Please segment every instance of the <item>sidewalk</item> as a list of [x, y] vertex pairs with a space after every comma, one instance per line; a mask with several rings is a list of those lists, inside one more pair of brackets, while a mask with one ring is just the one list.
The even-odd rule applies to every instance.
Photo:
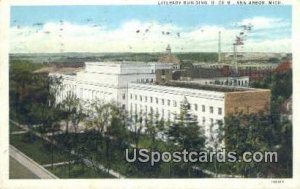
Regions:
[[[31, 131], [33, 133], [37, 136], [51, 143], [52, 141], [54, 145], [57, 145], [57, 142], [55, 141], [53, 141], [46, 136], [41, 135], [43, 134], [38, 133], [35, 131], [31, 130]], [[116, 171], [110, 169], [108, 172], [111, 175], [117, 178], [126, 178], [125, 176]], [[27, 131], [29, 131], [30, 130], [27, 126], [23, 125], [20, 124], [12, 120], [9, 120], [13, 123], [17, 126], [18, 126], [23, 129]], [[93, 162], [90, 160], [86, 158], [83, 159], [83, 160], [85, 164], [89, 167], [93, 166]], [[98, 168], [103, 171], [107, 171], [107, 169], [102, 164], [98, 163], [96, 164], [97, 168]], [[82, 156], [76, 152], [71, 152], [71, 154], [79, 156]]]
[[[12, 162], [14, 162], [14, 160], [20, 164], [26, 169], [23, 171], [27, 173], [24, 173], [30, 177], [44, 179], [55, 179], [59, 178], [57, 177], [53, 174], [27, 156], [17, 149], [11, 145], [9, 147], [9, 153], [10, 157], [14, 159]], [[14, 165], [13, 167], [15, 167]]]

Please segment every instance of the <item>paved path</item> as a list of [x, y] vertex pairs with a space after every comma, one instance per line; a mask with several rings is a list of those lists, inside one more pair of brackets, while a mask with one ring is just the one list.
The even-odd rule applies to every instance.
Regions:
[[[107, 172], [107, 169], [102, 164], [98, 163], [96, 163], [97, 168], [108, 173], [113, 176], [119, 178], [126, 178], [126, 177], [118, 172], [111, 169]], [[31, 131], [33, 133], [37, 136], [51, 143], [53, 142], [54, 145], [58, 145], [56, 141], [54, 139], [53, 141], [46, 136], [43, 135], [35, 131], [31, 130]], [[23, 125], [20, 124], [12, 120], [9, 120], [17, 126], [27, 131], [29, 131], [30, 130], [27, 126]], [[95, 166], [95, 163], [94, 163], [90, 160], [86, 158], [83, 158], [84, 163], [89, 167]], [[78, 156], [82, 156], [82, 155], [74, 151], [72, 151], [71, 154]]]
[[10, 134], [15, 135], [20, 134], [24, 134], [28, 132], [29, 131], [13, 131], [15, 132], [11, 132]]
[[[191, 167], [195, 170], [199, 170], [206, 174], [210, 175], [216, 178], [242, 178], [242, 176], [240, 175], [235, 175], [221, 174], [217, 174], [209, 170], [203, 169], [197, 166], [196, 166]], [[125, 178], [125, 176], [113, 170], [109, 170], [108, 173], [118, 178]], [[34, 131], [33, 131], [35, 135], [36, 135], [51, 143], [52, 142], [48, 137], [41, 135], [41, 134]], [[84, 161], [86, 165], [90, 167], [94, 165], [92, 161], [88, 159], [84, 158], [83, 161]], [[29, 129], [27, 126], [21, 125], [20, 124], [16, 122], [11, 120], [15, 125], [20, 127], [28, 131]], [[98, 163], [97, 166], [99, 169], [106, 172], [107, 170], [102, 164]], [[129, 143], [130, 147], [135, 148], [136, 146], [135, 144]], [[59, 162], [61, 163], [57, 163], [56, 165], [62, 165], [67, 162]], [[81, 155], [75, 152], [72, 152], [73, 155]], [[114, 139], [115, 137], [110, 136], [109, 135], [110, 139]], [[53, 144], [57, 145], [56, 141], [53, 141]], [[44, 165], [45, 168], [45, 166], [47, 167], [50, 165], [51, 167], [51, 164], [48, 165]], [[57, 134], [62, 134], [59, 132], [57, 132]], [[50, 134], [46, 136], [51, 136], [51, 134]]]
[[12, 157], [10, 155], [9, 160], [9, 178], [12, 179], [37, 179], [40, 178], [24, 166], [19, 162]]
[[[66, 162], [68, 161], [64, 162], [53, 163], [53, 166], [57, 166], [69, 164], [70, 162], [72, 165], [75, 161]], [[52, 167], [52, 164], [45, 164], [41, 166], [45, 167], [43, 168]]]
[[[11, 157], [25, 168], [24, 170], [23, 170], [26, 175], [29, 175], [29, 177], [35, 177], [43, 179], [54, 179], [58, 178], [53, 174], [34, 161], [29, 157], [24, 154], [20, 151], [11, 145], [9, 147], [9, 153], [10, 157]], [[14, 167], [18, 165], [15, 165], [12, 168], [16, 168]], [[18, 170], [14, 169], [13, 171], [17, 171]], [[19, 168], [22, 170], [22, 167]], [[18, 175], [17, 176], [18, 178]]]

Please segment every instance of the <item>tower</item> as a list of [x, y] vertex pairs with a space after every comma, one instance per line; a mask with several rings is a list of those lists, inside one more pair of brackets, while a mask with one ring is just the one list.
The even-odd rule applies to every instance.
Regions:
[[168, 45], [166, 49], [166, 52], [169, 56], [171, 53], [171, 48], [169, 44]]
[[221, 31], [219, 31], [218, 36], [218, 61], [220, 64], [221, 60]]

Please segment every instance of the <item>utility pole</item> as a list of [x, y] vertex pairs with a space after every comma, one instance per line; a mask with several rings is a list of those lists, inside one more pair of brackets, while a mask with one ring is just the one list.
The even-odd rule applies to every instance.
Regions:
[[235, 75], [237, 76], [238, 75], [238, 71], [237, 56], [237, 45], [235, 42], [233, 45], [233, 62], [235, 69]]
[[221, 60], [221, 31], [219, 31], [218, 36], [218, 61], [220, 64]]

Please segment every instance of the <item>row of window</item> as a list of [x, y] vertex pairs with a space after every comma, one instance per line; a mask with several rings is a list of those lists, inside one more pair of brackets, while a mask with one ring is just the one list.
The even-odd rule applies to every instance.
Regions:
[[140, 79], [137, 79], [137, 83], [152, 83], [155, 81], [153, 80], [155, 79], [151, 78], [142, 79], [144, 78]]
[[[147, 116], [148, 110], [148, 106], [146, 105], [144, 106], [144, 110], [143, 108], [141, 104], [140, 103], [139, 108], [140, 112], [138, 113], [143, 114], [144, 112]], [[153, 107], [149, 106], [149, 108], [150, 112], [157, 114], [159, 114], [159, 110], [157, 106], [156, 109], [156, 111], [154, 112]], [[134, 104], [134, 111], [136, 114], [138, 109], [138, 104]], [[161, 117], [164, 117], [165, 113], [165, 109], [161, 109]], [[133, 105], [131, 102], [130, 104], [130, 110], [131, 114], [133, 110]], [[170, 118], [170, 110], [166, 111], [168, 112], [168, 118]], [[204, 123], [206, 122], [205, 117], [203, 117], [202, 122]], [[211, 122], [213, 122], [213, 120], [211, 117]], [[176, 116], [176, 113], [175, 114]]]
[[[147, 96], [137, 95], [130, 94], [130, 99], [133, 99], [134, 96], [134, 100], [139, 100], [141, 102], [148, 102], [148, 99], [150, 103], [154, 103], [154, 100], [156, 104], [160, 104], [160, 105], [165, 106], [163, 105], [171, 106], [171, 100], [167, 99], [168, 100], [162, 99], [157, 98], [159, 97], [152, 98], [154, 97], [150, 97], [148, 98]], [[193, 104], [193, 106], [191, 106], [191, 109], [195, 110], [193, 111], [198, 111], [198, 104]], [[214, 108], [213, 106], [209, 106], [209, 111], [212, 115], [214, 112]], [[222, 108], [220, 107], [217, 108], [218, 114], [218, 115], [222, 115]], [[177, 101], [173, 100], [172, 102], [172, 106], [175, 107], [177, 107]], [[206, 110], [205, 105], [202, 105], [202, 110], [200, 111], [205, 112]], [[160, 103], [159, 102], [160, 100]]]
[[[143, 112], [146, 117], [148, 112], [148, 108], [145, 104], [144, 110], [145, 112], [142, 111], [142, 105], [140, 105], [140, 110], [139, 114], [142, 115], [143, 115]], [[209, 119], [210, 122], [209, 122], [211, 126], [215, 125], [216, 124], [220, 124], [218, 123], [222, 120], [217, 119], [215, 120], [212, 118]], [[165, 118], [165, 110], [163, 108], [161, 111], [161, 118]], [[166, 117], [167, 119], [171, 119], [171, 113], [169, 109], [167, 112], [167, 117]], [[206, 123], [206, 117], [203, 116], [202, 119], [202, 125], [206, 125], [207, 121]], [[137, 113], [137, 104], [134, 104], [134, 111], [136, 115]], [[130, 107], [131, 107], [130, 110], [131, 116], [133, 113], [133, 107], [131, 102]], [[154, 113], [153, 107], [150, 107], [150, 112]], [[156, 110], [155, 114], [159, 114], [159, 111], [157, 107]], [[174, 117], [176, 117], [176, 113], [172, 113], [174, 114]], [[199, 120], [200, 122], [200, 119]]]
[[[237, 84], [239, 86], [246, 86], [248, 85], [248, 81], [247, 80], [243, 80], [231, 81], [233, 80], [227, 81], [221, 81], [217, 80], [215, 81], [210, 81], [209, 84], [213, 84], [224, 85], [233, 85]], [[205, 84], [208, 84], [208, 82], [205, 82]]]

